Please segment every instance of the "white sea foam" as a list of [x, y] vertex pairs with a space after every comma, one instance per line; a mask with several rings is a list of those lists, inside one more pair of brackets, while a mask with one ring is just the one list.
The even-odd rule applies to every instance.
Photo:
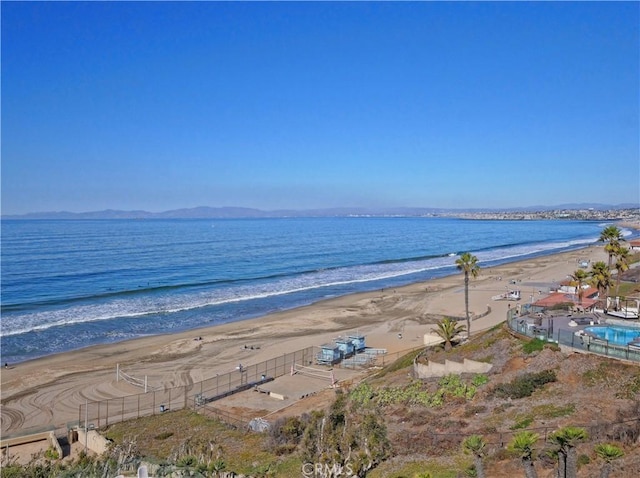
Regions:
[[[192, 292], [182, 292], [174, 291], [150, 295], [113, 298], [98, 302], [72, 305], [64, 308], [6, 315], [2, 320], [1, 336], [6, 337], [75, 324], [125, 318], [134, 319], [155, 314], [171, 314], [208, 307], [264, 299], [332, 287], [347, 287], [352, 284], [358, 284], [395, 279], [405, 276], [418, 276], [448, 268], [455, 272], [455, 257], [441, 257], [431, 259], [356, 266], [318, 271], [255, 284], [245, 284], [214, 288]], [[595, 238], [569, 241], [530, 244], [477, 252], [480, 263], [515, 260], [524, 256], [548, 253], [556, 250], [593, 244]]]

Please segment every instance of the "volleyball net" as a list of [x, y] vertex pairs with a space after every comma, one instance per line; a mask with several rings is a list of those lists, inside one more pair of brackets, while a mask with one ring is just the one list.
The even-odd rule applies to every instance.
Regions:
[[126, 373], [120, 368], [119, 364], [117, 364], [116, 369], [116, 381], [122, 380], [136, 387], [143, 388], [145, 393], [150, 390], [153, 391], [153, 388], [149, 388], [146, 374], [143, 379], [135, 377]]
[[301, 365], [301, 364], [294, 363], [291, 367], [291, 374], [292, 376], [297, 374], [328, 381], [333, 388], [337, 384], [337, 380], [335, 378], [333, 370], [327, 370], [319, 369]]

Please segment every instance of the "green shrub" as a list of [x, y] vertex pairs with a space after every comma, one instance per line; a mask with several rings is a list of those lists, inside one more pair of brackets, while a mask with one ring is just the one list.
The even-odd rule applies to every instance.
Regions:
[[196, 457], [189, 455], [182, 457], [176, 461], [176, 465], [179, 467], [191, 467], [196, 465], [197, 461]]
[[472, 380], [472, 384], [477, 387], [479, 387], [487, 383], [488, 383], [489, 379], [485, 374], [478, 374], [474, 376]]
[[58, 453], [54, 448], [50, 447], [45, 452], [44, 456], [49, 459], [52, 460], [56, 460], [60, 458], [59, 454]]
[[510, 427], [511, 430], [524, 429], [528, 427], [534, 421], [533, 417], [525, 417], [516, 422], [512, 427]]
[[523, 351], [527, 354], [531, 354], [535, 352], [542, 351], [546, 343], [547, 342], [539, 338], [535, 338], [523, 344]]
[[172, 436], [173, 436], [173, 432], [167, 432], [169, 431], [161, 433], [160, 434], [154, 437], [154, 439], [159, 440], [164, 440]]
[[490, 395], [500, 398], [507, 398], [516, 399], [530, 396], [534, 391], [548, 383], [557, 381], [557, 378], [554, 370], [546, 370], [538, 373], [527, 373], [514, 379], [511, 382], [495, 386]]
[[578, 456], [577, 461], [578, 467], [586, 465], [590, 463], [591, 461], [590, 457], [589, 456], [585, 454], [582, 454]]

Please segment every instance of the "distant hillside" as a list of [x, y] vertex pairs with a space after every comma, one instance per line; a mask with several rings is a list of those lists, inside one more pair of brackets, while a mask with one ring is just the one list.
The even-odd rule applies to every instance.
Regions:
[[164, 219], [200, 219], [233, 218], [300, 217], [337, 217], [360, 216], [377, 216], [381, 217], [396, 216], [414, 217], [464, 214], [483, 213], [525, 213], [564, 210], [594, 210], [601, 211], [639, 208], [637, 204], [604, 205], [606, 204], [588, 204], [569, 204], [553, 206], [534, 206], [500, 209], [496, 208], [456, 209], [407, 207], [387, 208], [338, 208], [293, 210], [279, 210], [267, 211], [253, 208], [233, 207], [203, 207], [184, 208], [155, 213], [141, 210], [126, 211], [107, 209], [109, 210], [76, 213], [64, 211], [37, 212], [19, 215], [2, 215], [2, 219]]

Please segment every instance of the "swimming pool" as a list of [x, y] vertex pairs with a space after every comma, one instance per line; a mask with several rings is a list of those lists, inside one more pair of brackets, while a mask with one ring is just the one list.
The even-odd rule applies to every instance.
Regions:
[[583, 330], [588, 333], [593, 335], [600, 339], [606, 340], [613, 344], [617, 345], [626, 346], [635, 339], [640, 338], [640, 328], [635, 328], [616, 326], [595, 326], [593, 327], [587, 327]]

